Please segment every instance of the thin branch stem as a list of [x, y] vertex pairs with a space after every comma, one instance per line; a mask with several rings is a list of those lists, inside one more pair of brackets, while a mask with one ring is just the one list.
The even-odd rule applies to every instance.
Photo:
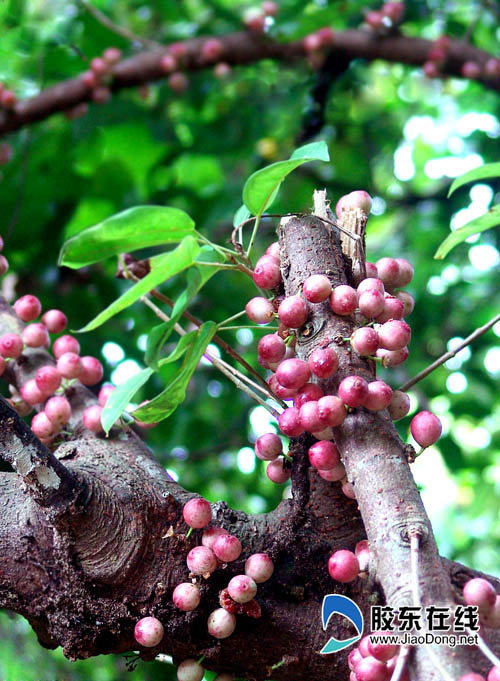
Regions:
[[227, 318], [218, 324], [218, 327], [224, 326], [226, 324], [230, 321], [231, 321], [240, 317], [246, 314], [246, 310], [243, 310]]
[[159, 43], [137, 35], [125, 27], [117, 25], [98, 9], [88, 0], [80, 0], [80, 4], [93, 16], [96, 21], [114, 33], [126, 39], [154, 49], [164, 49], [164, 47]]
[[398, 655], [395, 667], [392, 675], [390, 681], [399, 681], [401, 677], [404, 672], [411, 650], [411, 646], [402, 646]]
[[408, 381], [397, 389], [401, 391], [406, 391], [412, 387], [421, 380], [426, 377], [436, 369], [450, 359], [454, 357], [464, 348], [482, 335], [500, 321], [500, 314], [498, 314], [485, 324], [477, 329], [465, 339], [462, 343], [452, 350], [444, 354], [425, 369], [420, 372], [413, 378]]
[[219, 327], [219, 331], [235, 330], [244, 329], [251, 329], [264, 331], [268, 333], [273, 332], [278, 330], [278, 327], [272, 327], [261, 325], [262, 326], [256, 325], [241, 325], [237, 326], [223, 326]]
[[257, 234], [260, 223], [261, 217], [260, 215], [256, 217], [249, 244], [247, 250], [246, 255], [249, 260], [250, 256]]
[[493, 652], [488, 646], [479, 633], [477, 636], [478, 643], [477, 644], [479, 648], [486, 658], [490, 660], [495, 667], [500, 667], [500, 660]]

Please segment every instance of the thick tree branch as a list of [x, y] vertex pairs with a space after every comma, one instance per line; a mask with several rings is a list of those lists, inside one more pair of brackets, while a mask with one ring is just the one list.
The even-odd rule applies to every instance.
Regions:
[[[349, 60], [359, 58], [369, 61], [380, 59], [390, 62], [421, 66], [426, 62], [433, 42], [423, 39], [397, 35], [381, 36], [369, 30], [349, 29], [335, 33], [335, 49], [338, 55]], [[0, 136], [45, 119], [56, 113], [72, 109], [81, 103], [92, 101], [92, 92], [84, 84], [81, 78], [73, 78], [48, 88], [32, 98], [19, 101], [12, 111], [0, 110]], [[269, 37], [249, 32], [240, 32], [216, 37], [222, 42], [222, 51], [219, 60], [232, 65], [243, 65], [267, 59], [289, 62], [296, 59], [303, 59], [307, 56], [303, 41], [277, 43]], [[115, 91], [166, 78], [161, 66], [161, 57], [167, 52], [168, 46], [163, 50], [143, 52], [117, 64], [112, 71], [111, 89]], [[461, 76], [461, 68], [466, 61], [475, 61], [482, 67], [493, 56], [488, 53], [462, 41], [451, 41], [447, 60], [442, 69], [442, 76]], [[210, 36], [184, 41], [187, 52], [182, 64], [183, 71], [196, 71], [212, 66], [204, 62], [200, 55], [201, 46]], [[478, 79], [485, 87], [500, 91], [500, 78], [482, 78]]]

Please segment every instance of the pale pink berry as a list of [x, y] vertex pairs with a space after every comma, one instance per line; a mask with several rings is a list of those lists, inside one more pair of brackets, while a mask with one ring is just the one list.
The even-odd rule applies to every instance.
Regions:
[[18, 317], [25, 322], [30, 322], [37, 318], [41, 312], [42, 307], [38, 297], [31, 295], [25, 295], [17, 300], [14, 304], [13, 307]]
[[284, 460], [280, 458], [270, 462], [269, 463], [266, 468], [266, 475], [273, 483], [278, 484], [282, 484], [286, 482], [291, 477], [291, 472], [289, 468], [284, 468]]
[[406, 286], [412, 281], [414, 273], [414, 269], [411, 263], [407, 260], [403, 258], [396, 258], [399, 268], [399, 273], [395, 283], [395, 288], [401, 288]]
[[47, 440], [56, 434], [58, 430], [58, 426], [56, 425], [49, 419], [44, 411], [35, 414], [33, 418], [31, 424], [31, 428], [36, 436], [41, 439]]
[[217, 61], [220, 57], [222, 53], [224, 48], [222, 43], [219, 39], [215, 38], [210, 38], [204, 42], [201, 48], [200, 52], [200, 56], [203, 62], [213, 62]]
[[2, 255], [0, 255], [0, 276], [2, 276], [8, 271], [9, 265], [8, 261], [6, 257]]
[[365, 657], [356, 664], [355, 673], [356, 681], [389, 681], [390, 677], [390, 672], [384, 663], [370, 656], [371, 657]]
[[[348, 665], [350, 670], [353, 671], [358, 662], [363, 658], [358, 648], [355, 648], [349, 653], [348, 658]], [[355, 674], [352, 680], [352, 681], [356, 681], [356, 679]]]
[[24, 345], [22, 338], [18, 334], [12, 333], [6, 333], [0, 337], [0, 354], [5, 358], [15, 358], [19, 357], [22, 353]]
[[241, 555], [242, 547], [240, 540], [236, 536], [229, 534], [225, 534], [219, 536], [214, 543], [213, 548], [213, 552], [218, 559], [225, 563], [234, 561]]
[[323, 397], [324, 393], [322, 389], [316, 384], [312, 383], [306, 383], [296, 394], [294, 398], [294, 407], [300, 409], [302, 405], [309, 401], [316, 401]]
[[266, 250], [265, 254], [270, 256], [276, 259], [279, 264], [280, 258], [280, 245], [278, 241], [271, 243], [269, 247]]
[[278, 307], [278, 315], [281, 322], [286, 326], [293, 329], [301, 327], [307, 320], [308, 312], [306, 301], [298, 295], [294, 295], [285, 298]]
[[100, 57], [96, 57], [91, 60], [90, 65], [92, 72], [97, 76], [101, 76], [107, 74], [109, 70], [109, 64], [105, 60]]
[[341, 400], [349, 407], [358, 407], [363, 405], [368, 394], [368, 384], [366, 380], [359, 376], [348, 376], [341, 381], [338, 390], [338, 394]]
[[411, 337], [411, 327], [403, 320], [391, 320], [381, 325], [378, 330], [379, 342], [380, 347], [393, 351], [400, 350], [409, 344]]
[[102, 407], [98, 405], [93, 405], [88, 407], [83, 411], [82, 418], [84, 427], [95, 433], [99, 433], [103, 430], [101, 421]]
[[335, 445], [331, 441], [323, 440], [316, 443], [309, 448], [308, 453], [309, 460], [312, 466], [318, 469], [323, 470], [332, 469], [340, 463], [340, 458], [339, 453]]
[[86, 88], [90, 90], [94, 89], [98, 85], [98, 80], [94, 72], [89, 70], [90, 71], [83, 72], [80, 77], [82, 82]]
[[368, 11], [365, 15], [364, 20], [367, 25], [373, 29], [378, 30], [383, 27], [383, 18], [384, 20], [383, 14], [379, 11]]
[[415, 304], [414, 298], [408, 292], [400, 291], [395, 294], [396, 298], [400, 300], [403, 304], [403, 317], [409, 316], [412, 312], [414, 308]]
[[318, 348], [312, 352], [309, 358], [309, 367], [312, 373], [318, 377], [324, 379], [328, 378], [333, 375], [337, 371], [339, 364], [338, 356], [335, 350], [329, 346], [325, 348]]
[[177, 61], [174, 56], [170, 54], [166, 54], [161, 57], [160, 62], [160, 67], [163, 72], [169, 74], [174, 72], [178, 67]]
[[281, 273], [279, 264], [275, 258], [268, 255], [263, 255], [257, 262], [253, 274], [254, 283], [259, 287], [265, 289], [272, 289], [279, 285], [281, 281]]
[[257, 585], [252, 578], [245, 574], [246, 575], [237, 575], [231, 579], [227, 587], [229, 595], [232, 599], [238, 603], [246, 603], [253, 599], [257, 592]]
[[333, 432], [332, 428], [327, 426], [320, 431], [318, 431], [312, 432], [313, 437], [317, 440], [319, 441], [324, 440], [333, 440]]
[[281, 439], [274, 433], [266, 433], [257, 438], [254, 449], [257, 457], [262, 460], [272, 461], [282, 454], [283, 449]]
[[378, 291], [383, 294], [385, 293], [384, 283], [378, 278], [367, 277], [360, 282], [357, 288], [358, 298], [362, 293], [373, 290]]
[[276, 16], [279, 11], [279, 5], [275, 2], [271, 0], [265, 0], [261, 4], [261, 8], [266, 16]]
[[376, 357], [379, 357], [382, 361], [382, 365], [384, 368], [388, 368], [400, 365], [407, 359], [409, 355], [409, 351], [407, 347], [405, 347], [395, 351], [390, 351], [382, 348], [378, 349], [376, 353]]
[[272, 303], [267, 299], [263, 297], [254, 297], [246, 304], [245, 309], [246, 313], [250, 320], [258, 324], [268, 324], [274, 317], [275, 312]]
[[173, 592], [172, 599], [175, 606], [181, 610], [187, 612], [196, 609], [200, 602], [200, 591], [199, 586], [190, 582], [186, 582], [177, 585]]
[[331, 577], [337, 581], [344, 583], [352, 582], [358, 575], [360, 571], [359, 561], [352, 551], [344, 550], [339, 550], [330, 556], [328, 563], [328, 570]]
[[268, 555], [264, 553], [256, 553], [258, 554], [253, 554], [245, 561], [245, 574], [252, 578], [257, 585], [268, 580], [272, 576], [274, 569], [274, 563]]
[[370, 656], [369, 650], [368, 648], [369, 638], [370, 637], [366, 636], [361, 639], [361, 640], [358, 645], [358, 649], [362, 657], [365, 658]]
[[173, 72], [169, 77], [167, 81], [169, 86], [173, 92], [179, 93], [183, 93], [188, 89], [189, 85], [189, 81], [187, 77], [184, 73], [180, 72]]
[[207, 547], [213, 550], [213, 546], [217, 538], [220, 536], [228, 533], [224, 528], [212, 526], [205, 529], [202, 535], [202, 540], [201, 538], [202, 545]]
[[423, 447], [427, 447], [435, 443], [440, 438], [442, 431], [442, 425], [438, 417], [428, 411], [422, 411], [415, 415], [412, 420], [410, 426], [411, 434], [418, 444]]
[[321, 420], [331, 427], [339, 426], [344, 420], [347, 414], [345, 406], [343, 402], [339, 397], [331, 395], [327, 395], [318, 399], [318, 412]]
[[379, 380], [368, 383], [368, 392], [363, 405], [368, 409], [374, 411], [379, 411], [387, 408], [391, 402], [393, 393], [392, 389], [384, 381]]
[[63, 425], [69, 421], [72, 412], [70, 403], [65, 396], [54, 396], [47, 401], [44, 408], [45, 413], [51, 422], [59, 426]]
[[60, 310], [56, 309], [51, 309], [44, 313], [41, 320], [46, 326], [50, 333], [60, 333], [66, 328], [67, 322], [67, 318], [65, 314]]
[[32, 406], [38, 404], [42, 403], [46, 398], [46, 394], [41, 391], [37, 385], [35, 379], [30, 379], [21, 387], [20, 392], [21, 396], [26, 403]]
[[11, 399], [7, 400], [11, 405], [17, 411], [20, 416], [26, 416], [30, 414], [32, 410], [32, 406], [26, 402], [22, 399], [17, 398], [15, 399]]
[[487, 681], [500, 681], [500, 667], [492, 667], [489, 672], [488, 674]]
[[350, 339], [351, 345], [354, 351], [361, 356], [365, 357], [368, 356], [373, 356], [378, 348], [379, 341], [377, 332], [372, 327], [361, 327], [354, 331]]
[[335, 314], [345, 316], [352, 315], [357, 308], [358, 298], [356, 290], [347, 285], [341, 285], [334, 288], [330, 296], [329, 302], [332, 310]]
[[92, 386], [98, 383], [103, 378], [103, 367], [99, 360], [91, 356], [85, 356], [81, 358], [82, 371], [78, 378], [83, 385]]
[[301, 423], [299, 408], [291, 407], [282, 412], [279, 417], [278, 422], [280, 430], [286, 435], [290, 437], [297, 437], [305, 431]]
[[363, 190], [357, 190], [341, 197], [337, 203], [336, 208], [336, 213], [338, 218], [341, 219], [342, 213], [346, 210], [350, 210], [359, 209], [368, 216], [371, 210], [372, 200], [369, 194]]
[[264, 360], [272, 363], [279, 362], [284, 358], [286, 351], [286, 345], [282, 338], [276, 334], [267, 334], [261, 338], [258, 344], [258, 355]]
[[297, 390], [299, 389], [307, 383], [311, 374], [309, 366], [305, 361], [295, 358], [291, 358], [281, 362], [276, 371], [276, 376], [279, 383], [286, 388]]
[[409, 396], [405, 393], [398, 390], [393, 392], [391, 402], [388, 407], [389, 414], [392, 420], [395, 421], [400, 419], [407, 415], [410, 409], [410, 400]]
[[22, 341], [29, 347], [41, 347], [48, 346], [50, 341], [48, 331], [44, 324], [40, 323], [34, 323], [25, 327], [22, 333]]
[[403, 302], [394, 296], [388, 296], [386, 293], [384, 308], [383, 312], [376, 318], [376, 322], [381, 324], [392, 319], [402, 319], [404, 315], [404, 306]]
[[246, 10], [243, 17], [243, 22], [248, 29], [253, 32], [257, 33], [261, 33], [264, 31], [266, 23], [266, 16], [264, 12], [260, 9], [251, 7]]
[[375, 643], [371, 641], [370, 637], [369, 637], [368, 645], [368, 649], [371, 656], [378, 660], [382, 662], [386, 662], [395, 656], [399, 650], [399, 646], [392, 644]]
[[387, 2], [382, 5], [381, 11], [384, 15], [390, 18], [393, 23], [398, 24], [401, 22], [404, 15], [405, 10], [405, 6], [404, 2]]
[[[486, 614], [481, 616], [482, 622], [486, 626], [497, 629], [500, 628], [500, 596], [496, 596], [495, 603], [492, 609]], [[498, 681], [500, 681], [500, 675], [499, 673], [499, 677]], [[498, 671], [500, 672], [500, 667]]]
[[55, 340], [53, 346], [52, 350], [55, 358], [58, 359], [64, 354], [70, 352], [79, 355], [80, 353], [80, 345], [77, 339], [70, 335], [67, 334], [62, 336]]
[[139, 645], [146, 647], [154, 647], [160, 643], [164, 635], [164, 629], [162, 624], [156, 617], [146, 617], [139, 620], [135, 625], [134, 634], [135, 639]]
[[487, 60], [484, 66], [484, 71], [485, 75], [492, 78], [496, 78], [500, 76], [500, 60], [493, 58]]
[[81, 374], [83, 370], [82, 362], [80, 356], [72, 352], [66, 352], [59, 357], [57, 361], [57, 369], [63, 378], [70, 379], [78, 378]]
[[183, 508], [183, 516], [185, 521], [190, 527], [198, 529], [204, 527], [210, 523], [212, 519], [212, 510], [209, 502], [200, 497], [201, 498], [193, 498], [186, 503]]
[[202, 545], [193, 548], [188, 554], [186, 559], [188, 568], [193, 575], [204, 575], [212, 573], [217, 568], [217, 559], [212, 549]]
[[485, 677], [481, 675], [476, 673], [470, 672], [472, 673], [467, 673], [461, 676], [459, 680], [457, 681], [485, 681]]
[[398, 261], [396, 259], [388, 257], [380, 258], [376, 263], [378, 278], [383, 282], [385, 289], [392, 289], [398, 286], [398, 283], [400, 275], [400, 269]]
[[332, 286], [330, 280], [325, 275], [317, 274], [308, 277], [305, 281], [303, 287], [303, 294], [308, 301], [312, 303], [319, 303], [328, 299], [332, 291]]
[[487, 614], [494, 607], [496, 599], [496, 593], [494, 588], [485, 578], [472, 578], [463, 586], [463, 597], [466, 605], [473, 605], [477, 606], [481, 614]]
[[121, 50], [115, 47], [109, 47], [104, 50], [102, 57], [109, 64], [115, 64], [121, 60], [122, 54]]
[[365, 266], [366, 274], [366, 278], [378, 278], [378, 273], [376, 265], [372, 262], [366, 261]]
[[471, 61], [466, 61], [462, 66], [461, 71], [461, 75], [465, 78], [472, 79], [476, 79], [480, 77], [481, 73], [481, 68], [479, 64], [475, 62]]
[[36, 384], [40, 390], [47, 395], [54, 393], [60, 386], [62, 377], [56, 367], [52, 366], [44, 366], [37, 370], [35, 377]]
[[367, 572], [369, 567], [370, 555], [370, 550], [368, 540], [362, 540], [356, 544], [355, 549], [355, 554], [358, 559], [360, 566], [360, 570], [363, 572]]
[[199, 664], [197, 660], [193, 658], [189, 658], [182, 661], [179, 665], [177, 669], [177, 681], [202, 681], [204, 674], [204, 668]]
[[272, 375], [267, 381], [272, 391], [279, 397], [284, 400], [290, 399], [294, 397], [297, 391], [295, 390], [286, 388], [279, 383], [275, 375]]
[[326, 426], [325, 422], [320, 419], [318, 408], [318, 403], [315, 401], [307, 401], [300, 407], [299, 414], [300, 422], [304, 430], [313, 433], [323, 430]]
[[222, 80], [228, 77], [232, 72], [231, 66], [224, 62], [220, 62], [215, 65], [213, 72], [216, 78]]
[[228, 637], [233, 633], [236, 626], [236, 619], [235, 615], [220, 607], [211, 613], [208, 618], [208, 631], [210, 635], [218, 639], [223, 639]]
[[320, 38], [323, 46], [330, 46], [334, 44], [335, 40], [335, 34], [333, 30], [329, 27], [323, 27], [317, 30], [317, 34]]
[[439, 66], [436, 62], [432, 61], [426, 61], [423, 65], [423, 72], [427, 78], [436, 78], [440, 76], [440, 71]]
[[116, 387], [110, 384], [106, 384], [102, 386], [99, 392], [98, 397], [99, 404], [104, 407], [107, 401], [116, 388]]
[[384, 311], [385, 303], [385, 299], [384, 294], [377, 290], [371, 289], [373, 290], [366, 290], [359, 294], [358, 299], [358, 306], [361, 313], [368, 319], [372, 319], [378, 317]]
[[168, 48], [168, 53], [178, 59], [181, 59], [187, 55], [187, 45], [183, 42], [176, 42], [171, 44]]
[[312, 33], [304, 37], [303, 43], [305, 49], [308, 53], [312, 53], [319, 50], [322, 46], [321, 37], [316, 33]]
[[344, 466], [342, 464], [338, 464], [330, 469], [324, 469], [326, 470], [318, 469], [317, 473], [321, 476], [320, 477], [327, 481], [332, 482], [340, 481], [345, 477], [346, 473]]

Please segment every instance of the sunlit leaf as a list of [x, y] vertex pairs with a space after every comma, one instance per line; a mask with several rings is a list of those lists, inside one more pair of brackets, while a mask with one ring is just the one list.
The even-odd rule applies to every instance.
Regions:
[[434, 256], [435, 259], [443, 259], [451, 250], [470, 236], [500, 225], [500, 204], [493, 207], [490, 211], [479, 217], [469, 222], [462, 227], [451, 233], [441, 244], [438, 248]]
[[125, 410], [127, 406], [140, 388], [144, 385], [154, 372], [151, 368], [146, 368], [138, 373], [133, 375], [124, 383], [118, 386], [111, 394], [108, 398], [101, 414], [101, 423], [104, 431], [108, 434], [112, 426]]
[[494, 178], [500, 178], [500, 163], [490, 163], [471, 170], [467, 172], [463, 175], [455, 179], [451, 185], [448, 192], [448, 198], [459, 188], [464, 185], [475, 181]]

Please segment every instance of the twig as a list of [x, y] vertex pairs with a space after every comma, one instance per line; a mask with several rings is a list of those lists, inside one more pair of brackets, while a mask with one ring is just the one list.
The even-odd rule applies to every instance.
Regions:
[[125, 27], [120, 26], [116, 24], [90, 2], [87, 0], [80, 0], [80, 4], [102, 25], [119, 36], [136, 43], [156, 49], [164, 49], [164, 47], [159, 43], [137, 35]]
[[500, 314], [498, 314], [484, 325], [476, 330], [471, 334], [459, 345], [455, 349], [444, 354], [425, 369], [420, 372], [413, 378], [408, 381], [397, 389], [401, 391], [406, 391], [412, 387], [418, 382], [427, 376], [433, 371], [450, 359], [456, 356], [456, 354], [491, 328], [500, 320]]
[[500, 659], [493, 653], [484, 640], [478, 633], [477, 635], [477, 644], [482, 653], [491, 661], [495, 667], [500, 667]]
[[411, 646], [402, 646], [398, 655], [395, 667], [392, 675], [390, 681], [399, 681], [403, 673], [411, 651]]

